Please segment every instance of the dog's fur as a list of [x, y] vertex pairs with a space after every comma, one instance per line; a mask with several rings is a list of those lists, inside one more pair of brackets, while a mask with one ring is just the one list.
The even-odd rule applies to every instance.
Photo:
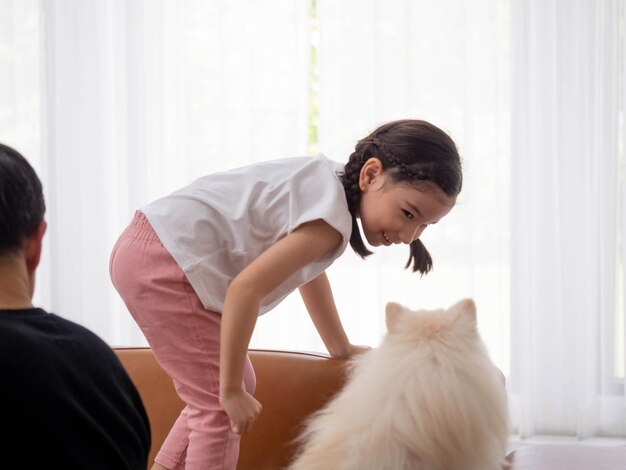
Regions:
[[506, 395], [502, 374], [491, 362], [476, 327], [476, 309], [472, 299], [465, 299], [446, 310], [426, 311], [411, 311], [395, 303], [386, 306], [387, 334], [380, 346], [356, 358], [347, 383], [343, 390], [309, 421], [299, 440], [301, 450], [289, 468], [293, 470], [401, 470], [405, 469], [452, 470], [484, 470], [501, 469], [505, 458], [508, 429]]

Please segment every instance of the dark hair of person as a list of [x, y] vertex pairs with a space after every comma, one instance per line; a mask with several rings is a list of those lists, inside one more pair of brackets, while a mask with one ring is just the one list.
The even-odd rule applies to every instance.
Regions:
[[21, 249], [26, 238], [35, 231], [43, 219], [45, 211], [45, 205], [41, 182], [34, 170], [28, 162], [20, 153], [8, 146], [0, 144], [0, 255], [4, 255]]
[[[379, 127], [369, 135], [358, 142], [345, 167], [341, 178], [345, 191], [349, 210], [352, 216], [352, 231], [350, 243], [354, 251], [363, 258], [373, 253], [365, 247], [357, 222], [358, 211], [361, 194], [359, 183], [360, 171], [369, 158], [375, 157], [381, 160], [385, 172], [393, 183], [406, 183], [416, 187], [425, 182], [435, 183], [448, 197], [455, 197], [460, 193], [462, 186], [462, 174], [461, 161], [455, 143], [446, 133], [437, 127], [423, 120], [407, 120], [392, 121]], [[422, 275], [428, 273], [432, 268], [432, 258], [419, 238], [410, 244], [410, 255], [405, 268], [412, 266], [413, 272], [419, 271]]]

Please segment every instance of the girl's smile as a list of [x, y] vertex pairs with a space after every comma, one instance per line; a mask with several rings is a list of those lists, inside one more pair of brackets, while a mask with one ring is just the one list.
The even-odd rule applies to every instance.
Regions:
[[391, 178], [383, 172], [379, 159], [372, 158], [364, 165], [360, 180], [362, 191], [359, 213], [364, 234], [367, 241], [371, 246], [388, 246], [392, 244], [409, 244], [418, 239], [427, 226], [436, 223], [452, 209], [455, 203], [455, 198], [450, 198], [437, 186], [430, 182], [424, 182], [420, 184], [420, 189], [407, 184], [393, 182]]
[[387, 247], [388, 246], [393, 243], [389, 238], [385, 232], [383, 232], [383, 237], [385, 241], [384, 243]]

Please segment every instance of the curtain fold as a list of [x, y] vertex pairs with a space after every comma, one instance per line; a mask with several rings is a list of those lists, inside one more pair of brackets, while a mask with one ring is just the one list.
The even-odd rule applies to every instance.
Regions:
[[112, 288], [108, 275], [108, 259], [112, 246], [135, 209], [182, 186], [204, 174], [261, 160], [305, 153], [307, 142], [307, 98], [308, 56], [306, 2], [244, 0], [229, 2], [132, 1], [111, 0], [98, 3], [69, 0], [43, 3], [44, 95], [43, 119], [47, 127], [43, 145], [48, 206], [49, 232], [47, 238], [51, 272], [39, 280], [40, 303], [95, 330], [112, 344], [145, 343], [142, 336]]
[[623, 212], [617, 212], [619, 167], [618, 124], [620, 101], [618, 71], [623, 59], [623, 38], [619, 32], [619, 1], [552, 1], [513, 2], [512, 54], [513, 72], [511, 188], [511, 259], [512, 373], [510, 386], [514, 413], [513, 422], [522, 438], [538, 434], [572, 435], [581, 438], [605, 434], [625, 435], [626, 431], [626, 409], [623, 402], [623, 391], [612, 367], [615, 344], [612, 337], [616, 311], [618, 265], [622, 262], [617, 238]]

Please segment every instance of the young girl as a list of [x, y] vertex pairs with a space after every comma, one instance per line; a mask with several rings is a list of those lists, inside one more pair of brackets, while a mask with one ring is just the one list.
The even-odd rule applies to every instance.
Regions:
[[419, 239], [424, 229], [444, 217], [453, 207], [462, 185], [461, 161], [453, 141], [441, 130], [425, 121], [404, 120], [387, 123], [359, 142], [345, 167], [322, 156], [281, 159], [202, 177], [188, 186], [142, 208], [118, 240], [111, 256], [111, 277], [114, 284], [146, 338], [162, 368], [172, 377], [177, 392], [186, 405], [157, 455], [153, 469], [236, 469], [241, 434], [250, 431], [262, 407], [253, 396], [256, 378], [246, 352], [258, 315], [268, 312], [297, 287], [314, 324], [331, 356], [347, 358], [366, 349], [349, 343], [335, 306], [325, 269], [344, 252], [348, 242], [361, 257], [371, 254], [363, 240], [356, 219], [360, 218], [363, 234], [370, 247], [403, 243], [411, 246], [407, 266], [425, 275], [432, 267], [431, 257]]

